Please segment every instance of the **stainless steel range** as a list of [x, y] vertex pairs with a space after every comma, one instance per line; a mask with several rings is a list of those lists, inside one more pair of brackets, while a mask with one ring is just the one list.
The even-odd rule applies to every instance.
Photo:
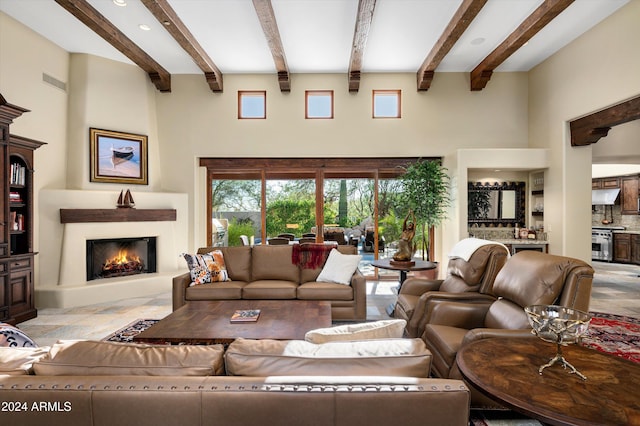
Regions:
[[597, 260], [611, 262], [613, 259], [613, 230], [624, 230], [624, 227], [616, 227], [612, 226], [604, 227], [596, 227], [592, 227], [592, 260]]

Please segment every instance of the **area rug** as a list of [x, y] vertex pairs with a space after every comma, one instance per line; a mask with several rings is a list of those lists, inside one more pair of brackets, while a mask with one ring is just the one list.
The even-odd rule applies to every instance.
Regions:
[[118, 330], [101, 340], [105, 341], [116, 342], [129, 343], [133, 341], [133, 337], [160, 321], [156, 319], [143, 319], [141, 320], [137, 320], [133, 322], [119, 330]]
[[588, 329], [581, 342], [583, 346], [613, 355], [618, 356], [631, 361], [640, 363], [640, 319], [632, 317], [596, 312], [590, 312], [592, 318]]

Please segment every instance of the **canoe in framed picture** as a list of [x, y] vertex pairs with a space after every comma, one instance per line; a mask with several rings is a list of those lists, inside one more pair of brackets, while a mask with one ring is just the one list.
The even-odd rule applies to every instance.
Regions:
[[94, 128], [90, 128], [90, 156], [91, 182], [138, 184], [148, 185], [147, 169], [147, 136], [135, 134]]

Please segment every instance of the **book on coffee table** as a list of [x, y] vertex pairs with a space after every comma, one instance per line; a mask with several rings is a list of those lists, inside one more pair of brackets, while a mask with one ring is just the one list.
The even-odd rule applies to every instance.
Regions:
[[229, 321], [233, 322], [256, 322], [260, 314], [260, 309], [253, 309], [249, 310], [236, 310]]

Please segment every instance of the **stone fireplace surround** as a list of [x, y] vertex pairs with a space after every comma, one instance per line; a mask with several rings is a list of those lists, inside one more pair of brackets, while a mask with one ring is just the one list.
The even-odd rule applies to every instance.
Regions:
[[[136, 209], [176, 209], [176, 220], [119, 222], [61, 223], [59, 209], [114, 209], [119, 191], [57, 190], [41, 190], [38, 199], [39, 229], [35, 230], [39, 242], [36, 259], [36, 306], [40, 308], [65, 308], [105, 302], [133, 297], [142, 297], [170, 290], [172, 277], [184, 270], [184, 261], [178, 256], [187, 250], [188, 241], [187, 206], [187, 194], [182, 193], [138, 192], [131, 186], [131, 191], [136, 203]], [[152, 273], [87, 281], [85, 264], [86, 254], [86, 240], [94, 239], [138, 237], [141, 236], [157, 236], [157, 273]]]

